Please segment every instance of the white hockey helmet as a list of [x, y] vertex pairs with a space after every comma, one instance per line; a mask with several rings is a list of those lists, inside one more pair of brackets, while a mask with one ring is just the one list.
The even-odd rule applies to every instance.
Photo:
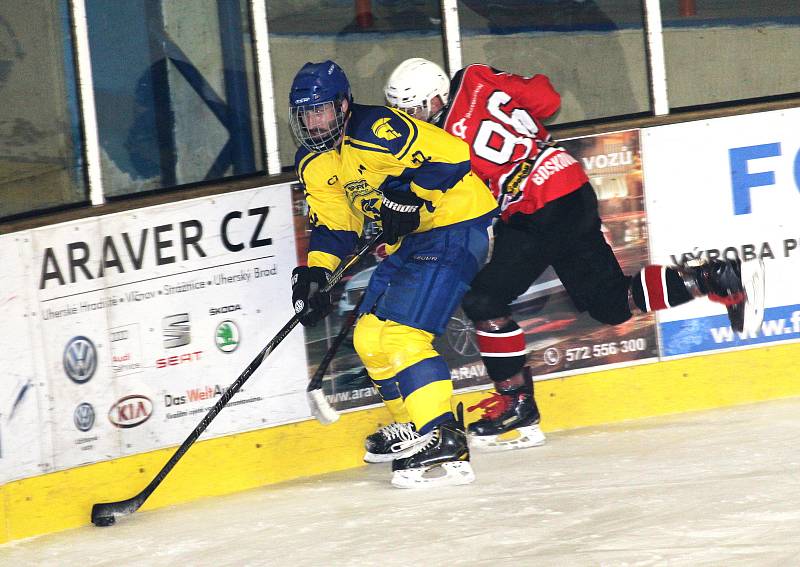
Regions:
[[413, 117], [428, 122], [433, 122], [438, 116], [439, 112], [431, 116], [431, 102], [435, 97], [440, 96], [443, 108], [447, 103], [450, 85], [450, 81], [447, 75], [439, 65], [423, 58], [410, 58], [399, 64], [391, 74], [384, 88], [384, 94], [388, 105], [406, 112]]

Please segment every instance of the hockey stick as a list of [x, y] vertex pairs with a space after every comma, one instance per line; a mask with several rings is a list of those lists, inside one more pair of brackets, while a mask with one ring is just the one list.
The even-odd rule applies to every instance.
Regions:
[[[278, 332], [223, 394], [167, 462], [146, 487], [138, 494], [129, 499], [116, 502], [98, 503], [93, 505], [91, 513], [91, 522], [97, 526], [109, 526], [114, 524], [117, 516], [129, 515], [138, 510], [221, 410], [250, 377], [268, 355], [272, 353], [300, 321], [301, 315], [295, 314]], [[357, 263], [370, 251], [381, 236], [380, 231], [376, 236], [366, 243], [352, 258], [337, 269], [321, 292], [327, 293], [339, 282], [346, 271]]]
[[307, 399], [312, 413], [320, 423], [327, 425], [336, 422], [339, 418], [338, 412], [330, 405], [322, 389], [323, 378], [330, 364], [334, 358], [340, 346], [358, 317], [358, 311], [365, 295], [363, 293], [354, 308], [349, 312], [340, 329], [318, 367], [307, 387]]

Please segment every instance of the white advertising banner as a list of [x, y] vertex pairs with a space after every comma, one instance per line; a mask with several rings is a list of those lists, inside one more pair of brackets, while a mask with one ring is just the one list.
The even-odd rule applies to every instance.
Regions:
[[642, 131], [642, 142], [651, 254], [654, 262], [666, 264], [686, 262], [695, 258], [738, 257], [745, 261], [762, 258], [766, 268], [766, 302], [765, 319], [760, 332], [750, 335], [733, 333], [723, 306], [706, 301], [696, 301], [658, 314], [662, 356], [675, 356], [800, 338], [800, 255], [798, 223], [800, 216], [800, 108], [649, 128]]
[[[180, 443], [269, 340], [292, 316], [290, 274], [297, 262], [290, 186], [281, 185], [198, 199], [30, 230], [25, 246], [17, 239], [3, 238], [3, 258], [21, 259], [3, 279], [4, 298], [12, 289], [32, 304], [26, 312], [21, 301], [9, 301], [4, 334], [15, 328], [15, 352], [3, 353], [5, 367], [16, 369], [3, 395], [24, 398], [16, 391], [35, 384], [48, 385], [48, 401], [42, 415], [18, 412], [35, 410], [37, 400], [2, 400], [0, 424], [5, 449], [8, 417], [5, 406], [18, 408], [13, 418], [35, 429], [37, 423], [46, 424], [53, 448], [23, 447], [29, 454], [17, 463], [41, 463], [36, 451], [52, 454], [52, 466], [61, 469]], [[295, 331], [266, 360], [211, 424], [204, 437], [255, 429], [311, 417], [304, 397], [308, 374], [303, 334]], [[21, 331], [29, 324], [31, 337], [26, 341]], [[30, 367], [39, 359], [41, 369]]]

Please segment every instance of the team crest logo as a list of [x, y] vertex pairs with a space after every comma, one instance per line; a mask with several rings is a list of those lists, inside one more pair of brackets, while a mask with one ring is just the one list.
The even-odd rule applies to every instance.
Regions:
[[387, 140], [393, 140], [399, 138], [400, 134], [390, 125], [390, 118], [382, 118], [373, 123], [371, 130], [375, 136]]
[[365, 196], [373, 192], [373, 189], [363, 178], [355, 181], [349, 182], [344, 185], [345, 190], [351, 202], [355, 202], [357, 198]]

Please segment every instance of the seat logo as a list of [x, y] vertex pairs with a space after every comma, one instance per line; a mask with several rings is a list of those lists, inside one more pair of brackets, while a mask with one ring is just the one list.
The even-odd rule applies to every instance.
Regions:
[[191, 339], [189, 317], [189, 313], [183, 313], [163, 317], [162, 321], [163, 343], [165, 348], [174, 348], [184, 346], [190, 343]]

